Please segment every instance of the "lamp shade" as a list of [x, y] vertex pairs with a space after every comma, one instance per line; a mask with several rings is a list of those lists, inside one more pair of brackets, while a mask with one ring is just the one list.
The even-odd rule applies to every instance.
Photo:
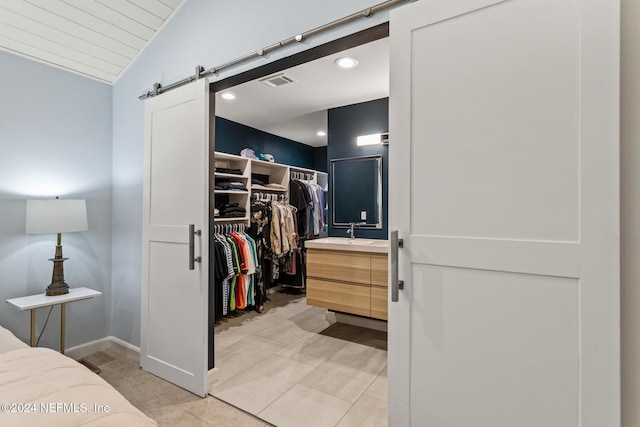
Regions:
[[88, 229], [86, 209], [86, 200], [69, 200], [54, 199], [50, 200], [27, 200], [26, 211], [26, 234], [52, 234], [83, 231]]

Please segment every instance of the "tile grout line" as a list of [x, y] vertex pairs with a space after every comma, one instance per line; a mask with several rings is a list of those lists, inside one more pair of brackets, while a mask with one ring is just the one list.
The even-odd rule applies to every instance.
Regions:
[[[341, 416], [336, 425], [340, 423], [345, 417], [364, 396], [384, 402], [376, 397], [370, 396], [366, 394], [387, 367], [387, 362], [376, 372], [372, 372], [374, 375], [372, 379], [352, 403], [349, 401], [324, 391], [319, 390], [312, 386], [302, 384], [303, 381], [322, 367], [326, 368], [326, 364], [331, 361], [332, 357], [344, 349], [344, 347], [335, 352], [324, 360], [317, 366], [294, 358], [295, 355], [302, 352], [293, 350], [289, 355], [279, 353], [311, 338], [312, 334], [317, 336], [322, 335], [321, 332], [333, 324], [329, 322], [323, 326], [319, 326], [310, 330], [303, 329], [295, 320], [290, 320], [302, 314], [303, 316], [306, 311], [314, 309], [308, 306], [301, 310], [300, 307], [293, 308], [292, 313], [284, 317], [282, 312], [273, 313], [275, 319], [268, 319], [268, 313], [262, 318], [265, 323], [254, 326], [255, 330], [228, 347], [230, 349], [247, 338], [252, 337], [272, 343], [280, 349], [262, 359], [265, 360], [273, 355], [313, 368], [308, 373], [285, 389], [286, 390], [275, 397], [254, 415], [212, 394], [213, 398], [226, 403], [265, 422], [268, 422], [258, 415], [263, 413], [277, 401], [290, 392], [298, 385], [331, 398], [338, 399], [346, 403], [348, 407], [345, 413]], [[296, 338], [290, 342], [285, 342], [263, 335], [269, 329], [288, 326], [291, 323], [297, 325], [298, 329], [308, 333], [300, 337]], [[330, 335], [323, 335], [323, 336], [345, 342], [345, 344], [352, 343], [387, 352], [387, 348], [380, 348], [375, 345], [367, 344]], [[241, 332], [242, 328], [248, 326], [240, 324], [231, 326], [221, 331], [231, 335], [233, 337], [234, 332]], [[232, 382], [234, 380], [229, 378], [224, 384]], [[301, 304], [298, 299], [295, 304]], [[275, 309], [281, 309], [284, 307], [275, 307]], [[250, 320], [257, 319], [255, 317]], [[310, 312], [309, 315], [314, 314]]]
[[271, 423], [255, 414], [253, 414], [239, 407], [220, 398], [216, 397], [212, 395], [207, 395], [212, 398], [231, 406], [236, 409], [252, 417], [257, 419], [261, 422], [263, 422], [269, 425], [275, 427]]
[[[276, 355], [287, 358], [287, 357], [286, 356], [278, 355], [278, 352], [282, 350], [287, 347], [282, 347], [282, 343], [279, 342], [266, 337], [261, 336], [256, 334], [250, 334], [241, 339], [241, 341], [250, 337], [255, 337], [261, 340], [266, 340], [271, 342], [271, 344], [280, 346], [281, 348], [273, 353], [269, 354], [259, 361], [253, 364], [262, 362], [272, 356]], [[216, 384], [214, 388], [219, 387], [233, 381], [233, 378], [230, 378], [225, 381]], [[209, 395], [214, 396], [214, 393]], [[308, 364], [304, 363], [307, 365], [312, 366]], [[288, 358], [289, 360], [293, 359]], [[302, 363], [304, 362], [299, 362]]]
[[[376, 376], [372, 382], [365, 390], [362, 395], [366, 395], [369, 390], [377, 380], [381, 377], [382, 373], [386, 368], [387, 370], [387, 365], [385, 365], [385, 366]], [[377, 398], [375, 399], [382, 400], [374, 396], [368, 395], [370, 397]], [[387, 393], [388, 391], [388, 382], [387, 384]], [[388, 399], [384, 401], [388, 403]]]
[[290, 389], [283, 393], [275, 399], [259, 412], [261, 413], [267, 409], [270, 406], [277, 400], [284, 396], [284, 395], [290, 391], [297, 385], [308, 388], [309, 389], [335, 399], [341, 400], [351, 405], [345, 413], [340, 419], [338, 423], [342, 420], [355, 404], [338, 397], [332, 395], [325, 392], [306, 385], [299, 382], [293, 384]]
[[259, 414], [263, 412], [276, 401], [282, 397], [294, 388], [298, 383], [296, 382], [288, 389], [284, 392], [278, 396], [257, 413]]

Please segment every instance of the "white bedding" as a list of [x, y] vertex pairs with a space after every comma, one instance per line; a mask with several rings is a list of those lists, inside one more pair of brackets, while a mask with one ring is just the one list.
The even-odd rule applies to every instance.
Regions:
[[0, 327], [0, 354], [19, 349], [26, 348], [31, 348], [26, 344], [24, 343], [16, 337], [8, 330], [4, 328]]
[[109, 427], [156, 426], [157, 424], [132, 405], [110, 385], [97, 375], [75, 361], [51, 349], [28, 347], [12, 335], [21, 345], [7, 338], [6, 330], [0, 327], [0, 403], [2, 407], [0, 411], [0, 426], [58, 426], [62, 427], [83, 426]]

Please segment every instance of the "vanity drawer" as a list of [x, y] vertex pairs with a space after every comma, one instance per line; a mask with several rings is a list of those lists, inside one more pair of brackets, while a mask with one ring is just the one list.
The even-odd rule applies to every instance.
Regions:
[[388, 291], [387, 287], [371, 286], [370, 291], [371, 317], [377, 319], [388, 320]]
[[379, 286], [388, 287], [388, 258], [387, 254], [371, 254], [371, 284], [374, 286]]
[[365, 285], [351, 284], [318, 279], [308, 278], [307, 283], [307, 304], [326, 308], [332, 310], [366, 316], [371, 316], [370, 297], [370, 287]]
[[370, 284], [370, 269], [371, 267], [369, 254], [353, 253], [346, 251], [335, 251], [312, 249], [307, 249], [307, 277], [322, 278], [366, 284]]

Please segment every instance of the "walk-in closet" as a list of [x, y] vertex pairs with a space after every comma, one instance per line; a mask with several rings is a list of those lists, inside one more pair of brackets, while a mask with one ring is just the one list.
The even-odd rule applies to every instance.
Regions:
[[[283, 59], [278, 69], [256, 70], [254, 78], [228, 78], [205, 86], [204, 80], [178, 88], [148, 102], [148, 176], [146, 222], [155, 223], [143, 233], [149, 286], [143, 290], [143, 324], [142, 367], [197, 394], [209, 394], [273, 425], [306, 425], [308, 413], [318, 413], [318, 425], [333, 426], [353, 420], [387, 420], [388, 196], [389, 69], [387, 24], [329, 44], [305, 59]], [[186, 252], [189, 256], [184, 270], [169, 269], [167, 259], [181, 259]], [[168, 320], [164, 314], [178, 304], [183, 315]], [[168, 141], [184, 138], [202, 143], [183, 146]], [[181, 283], [180, 298], [175, 297], [175, 283]], [[192, 348], [188, 352], [174, 353], [173, 348]], [[179, 346], [166, 347], [167, 336]], [[164, 191], [154, 192], [159, 181]]]
[[[223, 323], [227, 318], [241, 316], [243, 311], [252, 310], [259, 313], [263, 311], [273, 289], [285, 287], [302, 295], [306, 289], [306, 262], [303, 243], [326, 232], [325, 206], [327, 173], [219, 152], [214, 152], [214, 206], [213, 229], [215, 268], [215, 320]], [[324, 187], [317, 183], [326, 182]]]
[[[386, 186], [387, 145], [359, 146], [357, 136], [388, 132], [388, 76], [371, 70], [388, 66], [386, 39], [382, 39], [216, 92], [215, 147], [211, 162], [214, 190], [212, 229], [215, 266], [214, 282], [215, 322], [213, 327], [215, 379], [211, 395], [275, 425], [300, 424], [308, 412], [322, 409], [318, 425], [337, 425], [352, 418], [362, 419], [363, 409], [371, 419], [386, 420], [387, 385], [386, 368], [387, 271]], [[345, 70], [334, 64], [342, 56], [357, 57], [363, 70]], [[353, 89], [356, 80], [368, 78], [370, 83]], [[300, 415], [292, 412], [291, 407], [301, 407]]]

